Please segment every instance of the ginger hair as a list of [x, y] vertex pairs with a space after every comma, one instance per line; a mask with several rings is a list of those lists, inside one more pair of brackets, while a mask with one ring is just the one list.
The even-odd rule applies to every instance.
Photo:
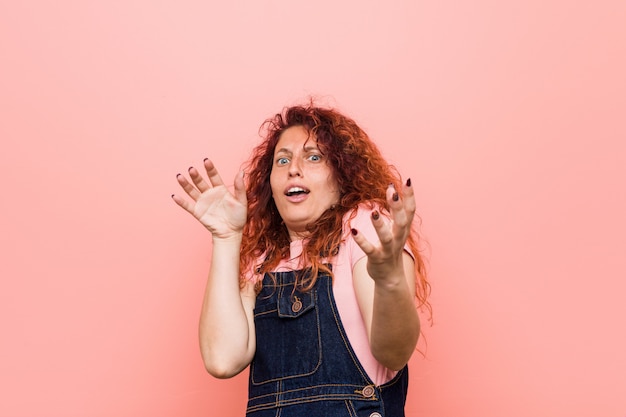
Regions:
[[[290, 237], [272, 197], [270, 179], [275, 149], [282, 133], [292, 126], [303, 126], [309, 134], [317, 140], [318, 147], [329, 163], [341, 191], [340, 201], [325, 211], [318, 220], [307, 226], [308, 238], [304, 241], [302, 259], [303, 265], [310, 265], [310, 273], [297, 278], [296, 284], [306, 291], [313, 286], [320, 272], [333, 274], [323, 260], [337, 254], [345, 234], [342, 229], [343, 219], [346, 214], [356, 215], [356, 209], [361, 203], [370, 208], [376, 207], [388, 212], [386, 193], [389, 184], [393, 183], [397, 190], [401, 190], [401, 179], [395, 168], [386, 162], [378, 148], [364, 131], [353, 120], [334, 109], [318, 107], [311, 102], [307, 105], [287, 107], [261, 125], [260, 133], [264, 139], [254, 150], [245, 170], [247, 179], [248, 217], [244, 228], [240, 259], [241, 285], [245, 284], [251, 271], [260, 274], [273, 271], [280, 262], [290, 255]], [[428, 298], [430, 291], [424, 260], [419, 249], [420, 237], [413, 226], [407, 242], [415, 260], [416, 278], [416, 296], [419, 306], [432, 313]]]

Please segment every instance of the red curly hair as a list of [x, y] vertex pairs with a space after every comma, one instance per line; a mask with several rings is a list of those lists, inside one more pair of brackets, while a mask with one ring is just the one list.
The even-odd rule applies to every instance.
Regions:
[[[344, 236], [342, 228], [344, 215], [349, 212], [354, 217], [358, 204], [366, 204], [369, 208], [379, 207], [389, 211], [385, 192], [392, 182], [397, 190], [401, 190], [401, 179], [395, 168], [387, 163], [379, 150], [364, 131], [351, 119], [333, 109], [317, 107], [312, 103], [289, 107], [262, 123], [261, 130], [265, 135], [265, 140], [255, 148], [246, 168], [248, 208], [248, 217], [243, 233], [240, 262], [241, 284], [245, 283], [246, 275], [252, 270], [260, 274], [273, 271], [280, 261], [288, 257], [290, 249], [290, 237], [272, 197], [270, 179], [275, 149], [282, 133], [292, 126], [303, 126], [311, 137], [316, 138], [318, 148], [327, 159], [341, 191], [340, 201], [325, 211], [316, 222], [307, 226], [310, 237], [304, 242], [302, 262], [311, 266], [311, 273], [304, 277], [299, 277], [297, 284], [305, 290], [313, 287], [319, 272], [333, 274], [324, 263], [324, 259], [337, 253]], [[419, 235], [413, 227], [407, 243], [415, 259], [416, 275], [416, 295], [419, 307], [424, 307], [431, 313], [431, 308], [427, 299], [430, 291], [423, 258], [418, 247]]]

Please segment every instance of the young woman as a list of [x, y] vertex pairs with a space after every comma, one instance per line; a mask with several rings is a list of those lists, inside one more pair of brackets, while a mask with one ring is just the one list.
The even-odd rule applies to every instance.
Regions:
[[418, 245], [418, 235], [412, 228], [416, 205], [410, 179], [402, 183], [365, 132], [351, 119], [336, 111], [311, 105], [290, 107], [265, 122], [265, 139], [255, 149], [245, 171], [235, 176], [233, 193], [228, 190], [211, 160], [204, 159], [205, 178], [193, 167], [188, 170], [190, 181], [179, 173], [177, 180], [189, 198], [172, 195], [173, 200], [212, 232], [212, 259], [202, 309], [199, 332], [202, 357], [209, 373], [218, 378], [233, 377], [250, 365], [248, 417], [280, 416], [350, 416], [389, 417], [404, 416], [408, 377], [407, 363], [414, 352], [420, 332], [419, 307], [431, 308], [427, 299], [429, 287]]

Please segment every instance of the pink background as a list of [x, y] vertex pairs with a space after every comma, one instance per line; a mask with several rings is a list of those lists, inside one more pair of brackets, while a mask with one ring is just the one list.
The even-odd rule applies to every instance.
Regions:
[[354, 117], [380, 145], [387, 157], [415, 184], [429, 252], [436, 325], [427, 329], [427, 359], [415, 355], [412, 364], [408, 416], [577, 416], [626, 416], [626, 339], [624, 335], [626, 259], [626, 1], [585, 2], [553, 1], [320, 1], [266, 0], [233, 2], [121, 0], [117, 1], [0, 1], [0, 186], [0, 252], [0, 416], [178, 416], [243, 415], [247, 377], [219, 382], [204, 372], [197, 344], [196, 329], [210, 246], [209, 235], [168, 197], [178, 190], [174, 175], [210, 155], [228, 180], [232, 178], [258, 139], [256, 131], [264, 118], [312, 93]]

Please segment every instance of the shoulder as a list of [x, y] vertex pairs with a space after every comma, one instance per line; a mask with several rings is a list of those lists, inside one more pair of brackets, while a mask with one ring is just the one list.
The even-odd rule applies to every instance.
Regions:
[[358, 223], [371, 219], [372, 212], [376, 210], [381, 211], [380, 205], [372, 202], [364, 202], [359, 204], [356, 208], [350, 210], [344, 215], [343, 219], [344, 223], [349, 224], [354, 224]]
[[377, 233], [372, 223], [371, 217], [373, 210], [380, 210], [378, 205], [371, 203], [365, 202], [353, 209], [348, 211], [343, 218], [343, 237], [342, 235], [343, 250], [340, 249], [339, 256], [343, 262], [350, 265], [350, 272], [357, 261], [366, 255], [356, 242], [351, 232], [352, 229], [355, 229], [365, 236], [367, 240], [375, 244], [379, 241]]

